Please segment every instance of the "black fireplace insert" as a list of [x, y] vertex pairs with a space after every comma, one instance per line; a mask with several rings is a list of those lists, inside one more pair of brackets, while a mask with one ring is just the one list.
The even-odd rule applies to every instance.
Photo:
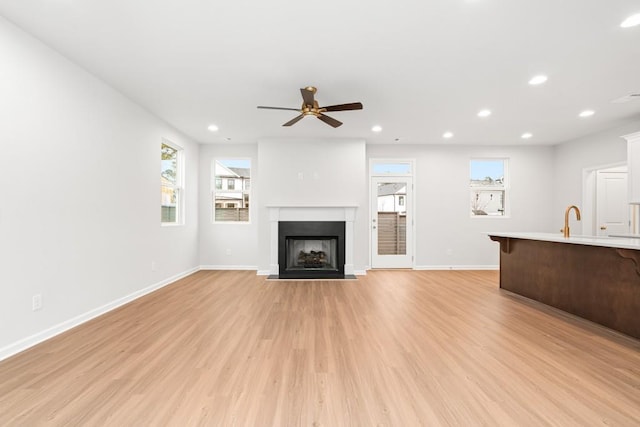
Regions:
[[279, 278], [344, 278], [345, 250], [345, 222], [341, 221], [282, 221], [278, 223], [279, 241], [278, 248]]

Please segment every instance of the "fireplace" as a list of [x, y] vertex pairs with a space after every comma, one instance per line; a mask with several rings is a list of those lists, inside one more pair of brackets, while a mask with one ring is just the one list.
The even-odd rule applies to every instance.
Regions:
[[345, 278], [345, 221], [278, 221], [278, 246], [279, 278]]

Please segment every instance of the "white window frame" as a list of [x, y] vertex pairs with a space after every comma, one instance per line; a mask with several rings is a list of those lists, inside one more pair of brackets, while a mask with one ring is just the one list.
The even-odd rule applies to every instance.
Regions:
[[161, 182], [161, 210], [162, 208], [162, 188], [167, 187], [172, 189], [176, 195], [176, 217], [174, 222], [166, 222], [162, 221], [162, 214], [161, 217], [161, 226], [180, 226], [184, 225], [184, 220], [185, 216], [184, 211], [185, 201], [184, 193], [185, 195], [184, 180], [184, 148], [164, 138], [161, 141], [161, 152], [164, 145], [165, 145], [177, 151], [176, 166], [176, 180], [175, 184], [165, 184]]
[[216, 193], [220, 193], [228, 192], [228, 182], [226, 178], [222, 180], [223, 184], [221, 189], [216, 189], [215, 180], [216, 182], [216, 162], [219, 161], [236, 160], [249, 161], [249, 182], [253, 181], [253, 162], [251, 158], [247, 157], [241, 157], [225, 156], [223, 157], [218, 157], [213, 159], [211, 165], [211, 173], [210, 186], [211, 190], [210, 209], [211, 214], [210, 216], [212, 224], [247, 225], [251, 224], [253, 208], [252, 190], [253, 184], [249, 185], [249, 189], [246, 191], [243, 184], [234, 187], [242, 187], [242, 188], [230, 190], [236, 192], [241, 192], [243, 200], [244, 202], [244, 195], [248, 193], [249, 209], [247, 221], [218, 221], [215, 219], [216, 199]]
[[[483, 191], [489, 191], [504, 192], [504, 196], [503, 215], [474, 215], [471, 211], [469, 212], [470, 218], [479, 219], [477, 218], [488, 219], [499, 219], [510, 218], [510, 178], [509, 173], [510, 163], [510, 159], [506, 157], [473, 157], [469, 159], [469, 194], [469, 204], [473, 196], [478, 190]], [[504, 176], [502, 185], [496, 185], [477, 187], [473, 187], [470, 185], [471, 177], [471, 161], [502, 161], [504, 166]]]

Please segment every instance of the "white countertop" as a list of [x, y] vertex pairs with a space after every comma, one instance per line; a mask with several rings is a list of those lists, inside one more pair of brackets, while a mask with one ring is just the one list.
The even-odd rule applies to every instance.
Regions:
[[566, 238], [560, 233], [523, 232], [486, 232], [487, 235], [492, 236], [530, 240], [547, 241], [552, 242], [583, 245], [594, 246], [618, 248], [640, 250], [640, 238], [611, 237], [589, 236], [573, 236]]

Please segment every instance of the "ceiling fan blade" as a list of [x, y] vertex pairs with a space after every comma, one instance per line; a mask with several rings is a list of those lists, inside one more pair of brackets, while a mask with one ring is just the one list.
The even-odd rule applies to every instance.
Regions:
[[266, 109], [281, 110], [300, 111], [300, 109], [293, 108], [275, 107], [263, 106], [259, 106], [256, 108], [262, 109]]
[[300, 89], [303, 100], [305, 105], [313, 106], [314, 104], [314, 100], [315, 88], [311, 87], [306, 87], [308, 88], [302, 88]]
[[322, 107], [323, 110], [328, 111], [340, 111], [355, 110], [359, 110], [363, 109], [363, 107], [362, 103], [358, 102], [356, 103], [342, 104], [329, 106], [325, 107]]
[[304, 116], [304, 114], [300, 114], [300, 115], [282, 125], [283, 126], [291, 126], [301, 120]]
[[336, 128], [342, 125], [343, 123], [331, 117], [327, 116], [323, 114], [319, 114], [317, 117], [324, 122], [335, 128]]

